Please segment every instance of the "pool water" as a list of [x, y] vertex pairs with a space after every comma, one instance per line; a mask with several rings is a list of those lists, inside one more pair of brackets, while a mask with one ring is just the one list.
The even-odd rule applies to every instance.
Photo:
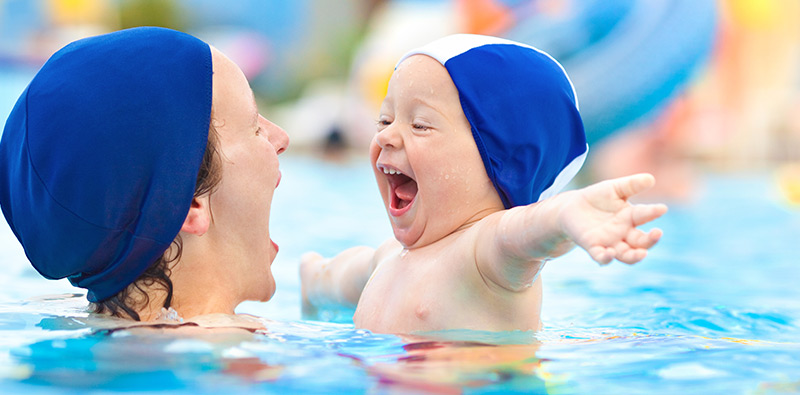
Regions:
[[265, 317], [266, 331], [250, 334], [206, 334], [178, 337], [167, 332], [145, 336], [124, 331], [102, 331], [88, 314], [84, 295], [65, 281], [45, 281], [31, 267], [4, 221], [0, 228], [0, 393], [40, 394], [160, 390], [175, 393], [409, 392], [414, 393], [800, 393], [800, 286], [800, 262], [793, 250], [800, 233], [800, 207], [791, 207], [780, 199], [771, 173], [701, 175], [704, 186], [693, 203], [671, 205], [669, 214], [656, 222], [665, 235], [644, 262], [630, 267], [619, 263], [599, 268], [581, 250], [549, 263], [544, 272], [544, 330], [539, 333], [448, 331], [407, 338], [354, 329], [348, 311], [327, 312], [328, 322], [301, 319], [297, 265], [300, 255], [311, 248], [328, 255], [355, 244], [376, 245], [391, 234], [365, 155], [330, 162], [309, 156], [282, 156], [283, 180], [274, 200], [271, 230], [281, 251], [273, 266], [279, 290], [269, 303], [243, 303], [237, 311]]

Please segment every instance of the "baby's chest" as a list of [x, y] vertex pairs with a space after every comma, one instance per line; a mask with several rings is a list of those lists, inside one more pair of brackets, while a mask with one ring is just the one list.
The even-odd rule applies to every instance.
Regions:
[[470, 283], [470, 279], [462, 273], [456, 273], [450, 268], [433, 266], [413, 267], [392, 264], [379, 268], [363, 292], [354, 319], [357, 326], [379, 331], [396, 332], [405, 332], [425, 330], [435, 330], [452, 325], [455, 314], [463, 313], [467, 306], [474, 306], [472, 299], [475, 295], [475, 288]]

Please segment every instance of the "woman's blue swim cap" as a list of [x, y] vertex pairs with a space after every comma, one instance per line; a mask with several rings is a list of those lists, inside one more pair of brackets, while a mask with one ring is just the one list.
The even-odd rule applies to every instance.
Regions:
[[397, 64], [413, 55], [422, 54], [434, 58], [446, 68], [458, 91], [462, 108], [472, 128], [473, 135], [487, 172], [506, 208], [534, 203], [554, 195], [564, 188], [577, 173], [585, 159], [588, 149], [574, 88], [562, 66], [546, 53], [524, 44], [489, 36], [458, 34], [442, 38], [405, 54]]
[[87, 289], [89, 301], [96, 302], [113, 296], [133, 282], [162, 255], [178, 234], [189, 210], [208, 137], [212, 95], [212, 66], [210, 46], [192, 36], [165, 28], [141, 27], [75, 41], [54, 54], [40, 70], [18, 100], [6, 123], [0, 144], [0, 204], [5, 217], [32, 264], [44, 277], [52, 279], [68, 278], [73, 285]]

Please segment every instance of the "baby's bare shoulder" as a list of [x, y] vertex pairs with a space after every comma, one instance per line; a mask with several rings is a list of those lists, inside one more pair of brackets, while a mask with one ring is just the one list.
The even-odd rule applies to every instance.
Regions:
[[403, 250], [403, 246], [400, 242], [393, 238], [389, 238], [380, 245], [375, 251], [375, 260], [379, 262], [385, 259], [390, 256], [397, 255]]

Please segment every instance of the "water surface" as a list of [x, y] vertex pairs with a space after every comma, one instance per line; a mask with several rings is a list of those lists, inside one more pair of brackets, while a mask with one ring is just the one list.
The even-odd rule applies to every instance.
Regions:
[[162, 390], [177, 393], [387, 392], [395, 390], [424, 393], [780, 393], [800, 391], [800, 343], [797, 338], [800, 315], [799, 261], [794, 250], [800, 230], [800, 209], [786, 205], [777, 194], [772, 174], [702, 175], [704, 186], [694, 203], [671, 205], [669, 214], [656, 222], [666, 235], [645, 261], [632, 267], [618, 263], [600, 268], [580, 250], [549, 263], [544, 272], [544, 330], [538, 333], [449, 331], [416, 338], [376, 334], [354, 328], [347, 312], [328, 314], [337, 323], [301, 320], [297, 263], [301, 254], [311, 248], [328, 255], [355, 244], [376, 245], [391, 234], [366, 157], [358, 156], [334, 164], [306, 156], [283, 156], [282, 161], [283, 180], [275, 198], [271, 229], [281, 251], [273, 266], [279, 290], [268, 304], [245, 302], [238, 311], [265, 317], [266, 332], [178, 336], [162, 333], [151, 336], [99, 330], [85, 310], [85, 297], [65, 281], [45, 281], [30, 267], [5, 222], [0, 228], [0, 393], [40, 394]]

